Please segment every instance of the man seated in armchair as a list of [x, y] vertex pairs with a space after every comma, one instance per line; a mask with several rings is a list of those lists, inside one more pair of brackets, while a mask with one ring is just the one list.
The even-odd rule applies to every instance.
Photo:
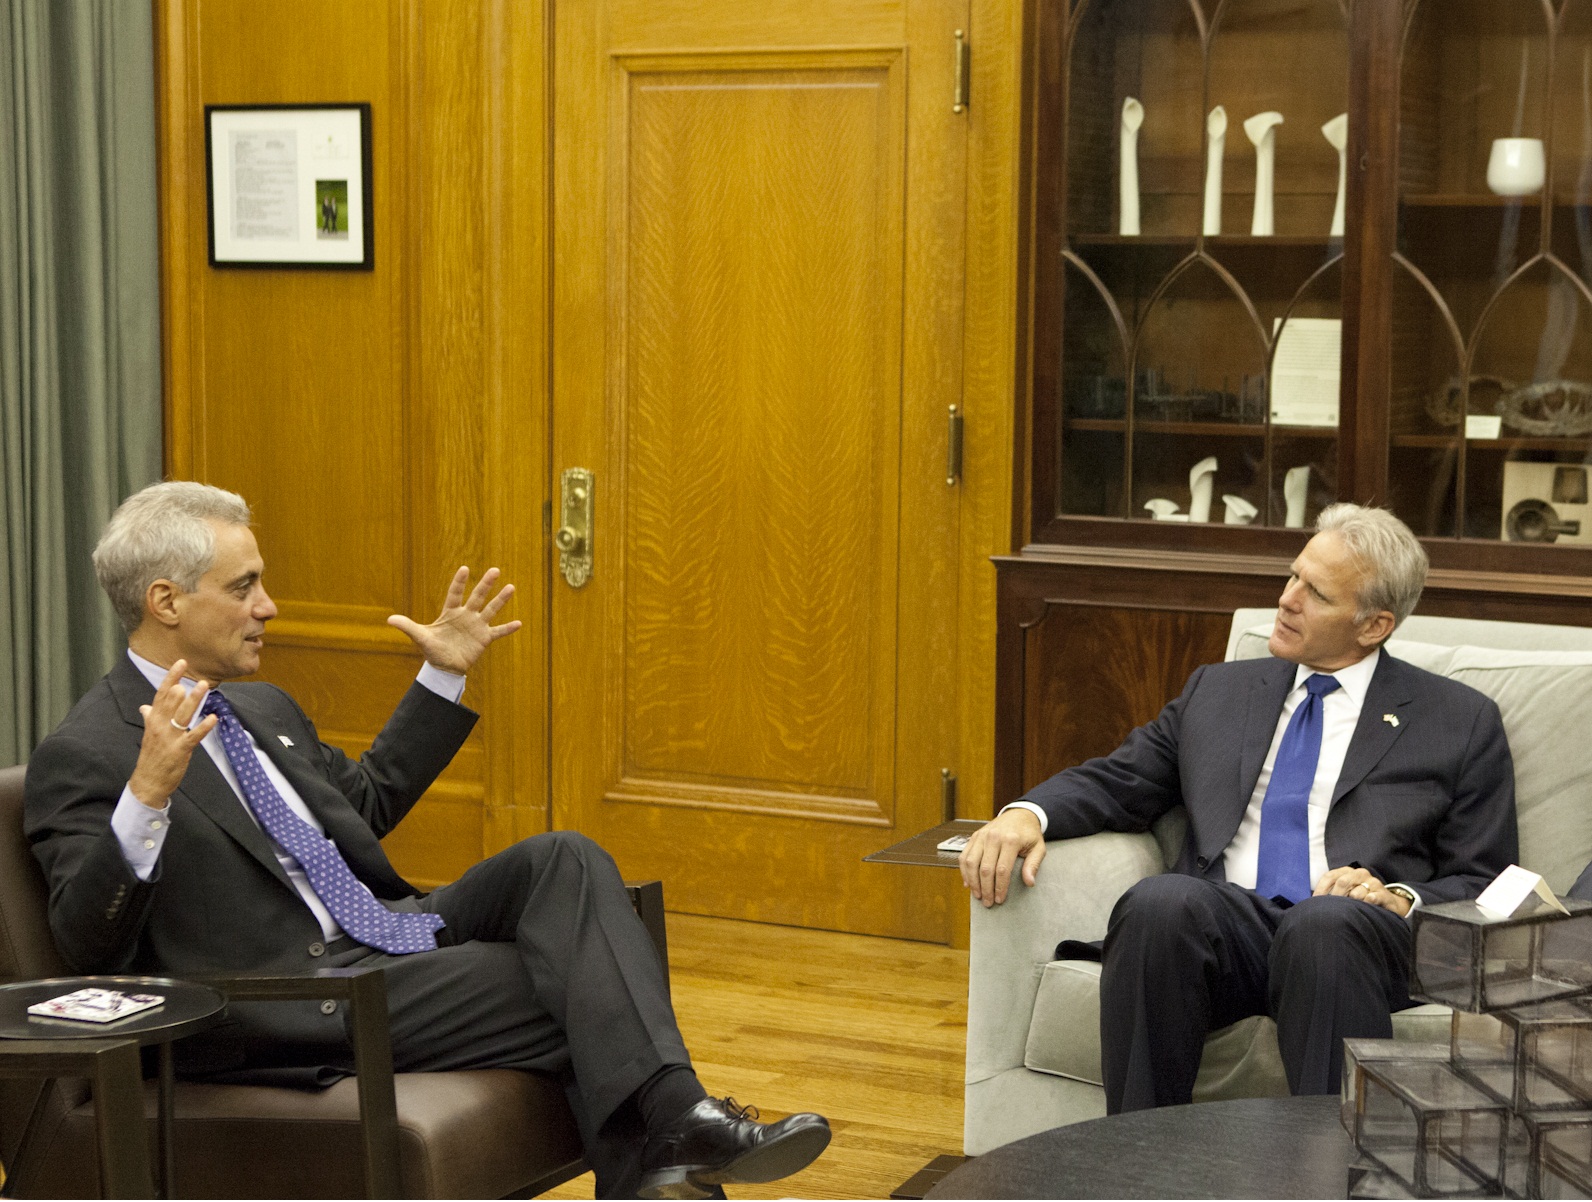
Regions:
[[[1390, 1038], [1392, 1012], [1409, 1006], [1410, 912], [1419, 905], [1473, 897], [1518, 856], [1512, 762], [1497, 705], [1478, 691], [1396, 660], [1381, 646], [1413, 609], [1425, 583], [1427, 556], [1408, 527], [1384, 510], [1339, 503], [1323, 511], [1314, 536], [1292, 564], [1269, 643], [1273, 658], [1204, 665], [1193, 673], [1181, 694], [1110, 755], [1064, 770], [1033, 789], [973, 835], [960, 859], [964, 884], [985, 907], [1004, 902], [1017, 864], [1031, 887], [1047, 841], [1109, 831], [1141, 831], [1177, 805], [1188, 810], [1188, 838], [1173, 872], [1145, 879], [1126, 891], [1111, 914], [1100, 955], [1102, 1070], [1109, 1113], [1190, 1102], [1207, 1034], [1251, 1015], [1272, 1016], [1290, 1088], [1297, 1095], [1338, 1091], [1344, 1038]], [[1093, 949], [1073, 943], [1066, 954], [1079, 959]]]
[[[25, 828], [50, 884], [50, 924], [63, 957], [79, 972], [171, 974], [303, 973], [332, 966], [379, 966], [386, 980], [396, 1070], [513, 1068], [557, 1073], [564, 1080], [601, 1197], [721, 1197], [720, 1182], [767, 1182], [805, 1168], [829, 1142], [827, 1121], [810, 1113], [763, 1125], [731, 1102], [708, 1098], [694, 1073], [670, 1004], [664, 969], [607, 853], [583, 836], [565, 831], [528, 838], [476, 865], [457, 881], [422, 897], [391, 868], [378, 840], [398, 824], [462, 745], [478, 716], [460, 704], [466, 675], [491, 643], [518, 630], [519, 621], [492, 624], [513, 593], [491, 569], [470, 589], [468, 568], [454, 574], [440, 616], [427, 626], [397, 614], [390, 619], [423, 653], [424, 666], [371, 748], [357, 763], [320, 740], [305, 714], [284, 691], [264, 683], [219, 684], [258, 672], [267, 623], [276, 615], [245, 502], [237, 495], [193, 482], [155, 484], [122, 503], [94, 552], [95, 569], [129, 636], [129, 651], [35, 751], [26, 774]], [[342, 1011], [332, 1003], [235, 1004], [227, 1026], [187, 1041], [187, 1068], [239, 1077], [296, 1069], [309, 1078], [353, 1071]]]

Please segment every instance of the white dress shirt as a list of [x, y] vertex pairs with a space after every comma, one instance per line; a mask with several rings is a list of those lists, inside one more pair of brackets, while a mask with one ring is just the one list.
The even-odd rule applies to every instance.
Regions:
[[[150, 880], [170, 824], [170, 802], [157, 811], [141, 803], [128, 786], [124, 789], [110, 820], [128, 865], [142, 882]], [[272, 848], [293, 885], [315, 915], [328, 942], [343, 934], [340, 927], [316, 894], [299, 862], [267, 834]], [[322, 836], [324, 828], [296, 790], [245, 728], [251, 747], [268, 779], [291, 809]], [[228, 783], [243, 810], [258, 827], [260, 823], [244, 799], [238, 779], [229, 761], [218, 731], [213, 729], [200, 744]], [[418, 683], [447, 700], [458, 703], [465, 687], [466, 677], [443, 671], [424, 663], [417, 676]], [[130, 660], [157, 690], [168, 671], [128, 649]], [[182, 684], [192, 690], [198, 681], [185, 677]], [[189, 728], [203, 719], [202, 711], [194, 714]]]
[[[1344, 763], [1380, 653], [1379, 648], [1358, 663], [1332, 673], [1341, 687], [1323, 698], [1323, 732], [1316, 772], [1308, 800], [1308, 828], [1310, 851], [1310, 877], [1312, 885], [1334, 865], [1328, 865], [1325, 848], [1325, 829], [1332, 795]], [[1239, 828], [1224, 853], [1223, 864], [1226, 881], [1252, 890], [1257, 884], [1261, 809], [1278, 751], [1292, 715], [1307, 694], [1304, 683], [1316, 670], [1300, 665], [1296, 670], [1294, 686], [1285, 698], [1269, 749]], [[1034, 803], [1018, 800], [1002, 809], [1023, 808], [1037, 815], [1043, 834], [1049, 823], [1044, 811]], [[1410, 913], [1420, 906], [1418, 899]]]
[[[1358, 663], [1332, 673], [1342, 687], [1323, 697], [1323, 731], [1316, 772], [1308, 799], [1309, 869], [1311, 886], [1334, 865], [1328, 865], [1325, 847], [1325, 830], [1332, 793], [1339, 777], [1381, 650], [1376, 650]], [[1316, 672], [1303, 664], [1296, 669], [1294, 686], [1286, 697], [1264, 762], [1239, 829], [1223, 854], [1226, 881], [1253, 890], [1257, 882], [1262, 804], [1289, 720], [1307, 695], [1304, 682]]]

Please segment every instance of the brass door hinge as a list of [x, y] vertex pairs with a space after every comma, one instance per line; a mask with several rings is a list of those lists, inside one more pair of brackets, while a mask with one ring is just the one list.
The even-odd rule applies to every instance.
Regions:
[[951, 404], [948, 413], [946, 482], [948, 486], [955, 486], [961, 478], [963, 467], [964, 419], [958, 405]]
[[941, 768], [942, 822], [951, 822], [957, 819], [957, 776], [948, 768]]
[[971, 56], [970, 47], [964, 31], [959, 29], [954, 32], [954, 79], [952, 112], [960, 114], [968, 109], [970, 101], [970, 80]]

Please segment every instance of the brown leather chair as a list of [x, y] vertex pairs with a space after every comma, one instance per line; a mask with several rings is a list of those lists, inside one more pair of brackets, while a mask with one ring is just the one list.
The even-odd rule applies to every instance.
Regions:
[[[362, 1123], [358, 1078], [347, 1079], [323, 1091], [178, 1082], [175, 1102], [176, 1196], [222, 1198], [383, 1196], [378, 1177], [404, 1197], [435, 1198], [531, 1197], [586, 1170], [578, 1134], [561, 1086], [548, 1078], [514, 1069], [386, 1075], [396, 1095], [397, 1174], [364, 1172], [367, 1149], [394, 1146], [392, 1130], [371, 1132], [383, 1110], [379, 1073], [365, 1075], [367, 1115]], [[60, 1080], [47, 1084], [0, 1079], [0, 1157], [8, 1171], [7, 1192], [36, 1197], [84, 1197], [100, 1195], [93, 1106], [86, 1081]], [[24, 767], [0, 769], [0, 983], [68, 974], [48, 931], [45, 879], [22, 833]], [[661, 886], [632, 886], [632, 896], [662, 952]], [[23, 1162], [16, 1158], [41, 1089], [47, 1089]], [[145, 1082], [145, 1110], [152, 1120], [156, 1110], [155, 1083]], [[154, 1155], [154, 1121], [150, 1122], [151, 1159]], [[377, 1018], [385, 1041], [384, 1007]], [[378, 1102], [371, 1108], [372, 1077]]]

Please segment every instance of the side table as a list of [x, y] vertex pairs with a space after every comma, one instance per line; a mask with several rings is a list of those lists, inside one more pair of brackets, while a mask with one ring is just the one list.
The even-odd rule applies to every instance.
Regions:
[[968, 835], [987, 824], [986, 820], [954, 819], [864, 857], [864, 862], [958, 868], [958, 853], [938, 851], [937, 844], [951, 836]]
[[[172, 1043], [218, 1023], [225, 1013], [226, 997], [208, 986], [165, 978], [137, 976], [81, 976], [21, 982], [0, 986], [0, 1075], [61, 1077], [94, 1065], [95, 1095], [104, 1193], [112, 1197], [138, 1187], [123, 1174], [147, 1175], [147, 1159], [141, 1141], [127, 1140], [126, 1131], [142, 1131], [142, 1104], [141, 1069], [137, 1049], [145, 1045], [158, 1047], [158, 1197], [174, 1196], [175, 1162], [172, 1137], [174, 1082]], [[163, 1005], [105, 1024], [34, 1018], [27, 1013], [27, 1006], [87, 987], [163, 995]], [[44, 1118], [47, 1090], [37, 1100], [16, 1159], [16, 1169], [26, 1167], [29, 1146]], [[5, 1182], [8, 1194], [17, 1176], [14, 1171]]]

